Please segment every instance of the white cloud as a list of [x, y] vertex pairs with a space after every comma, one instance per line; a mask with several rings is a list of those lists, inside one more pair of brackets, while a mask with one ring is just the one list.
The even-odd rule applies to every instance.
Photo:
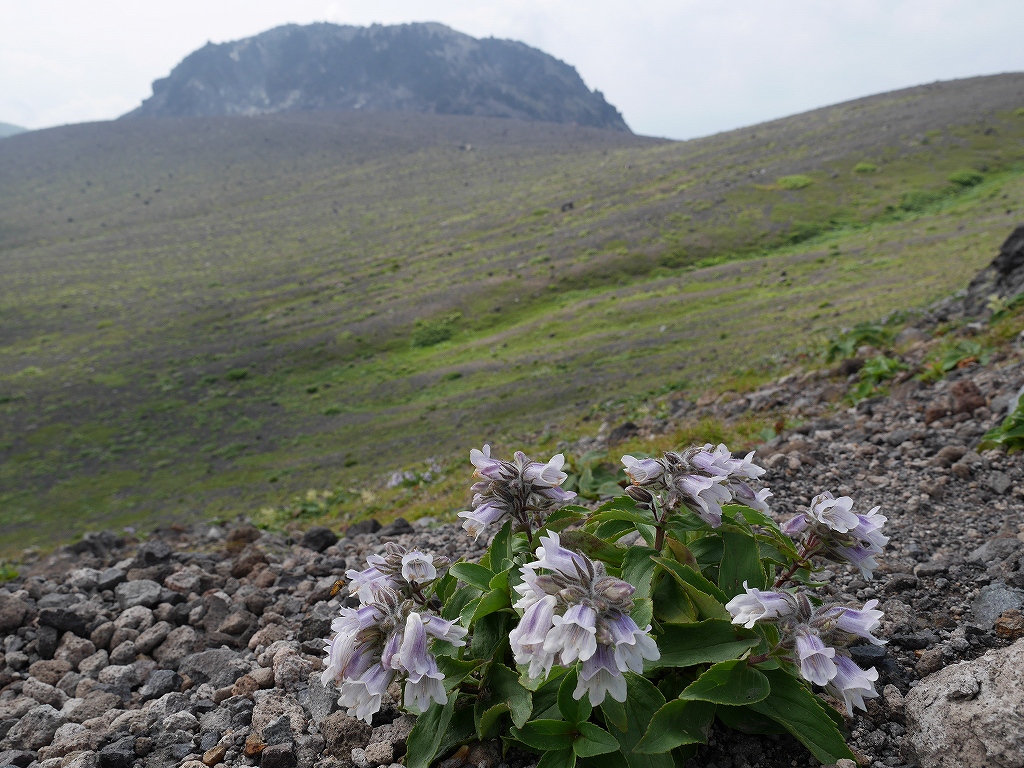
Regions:
[[217, 42], [248, 36], [285, 22], [306, 23], [319, 20], [356, 24], [436, 20], [473, 35], [518, 38], [574, 65], [591, 88], [601, 89], [637, 132], [683, 138], [736, 127], [871, 93], [942, 79], [1024, 69], [1024, 52], [1016, 40], [1024, 23], [1024, 3], [1014, 0], [850, 0], [842, 4], [812, 0], [732, 0], [642, 0], [629, 4], [607, 0], [513, 0], [501, 3], [460, 0], [385, 0], [377, 3], [312, 0], [150, 0], [144, 4], [127, 0], [32, 0], [0, 0], [0, 120], [32, 127], [114, 117], [134, 107], [149, 94], [152, 80], [166, 75], [181, 58], [210, 40]]

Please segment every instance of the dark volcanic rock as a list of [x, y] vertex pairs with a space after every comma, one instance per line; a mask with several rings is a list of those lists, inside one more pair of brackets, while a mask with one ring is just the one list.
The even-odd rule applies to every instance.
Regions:
[[167, 77], [153, 82], [153, 95], [127, 117], [243, 115], [325, 110], [410, 112], [501, 117], [580, 125], [629, 132], [621, 114], [597, 91], [590, 91], [573, 67], [541, 51], [519, 42], [491, 38], [478, 40], [437, 23], [360, 27], [319, 23], [306, 26], [286, 25], [243, 40], [219, 44], [210, 43], [188, 56]]
[[377, 520], [370, 518], [353, 524], [346, 529], [346, 537], [350, 537], [363, 534], [374, 533], [380, 530], [382, 526]]
[[989, 297], [995, 294], [1005, 299], [1010, 299], [1024, 291], [1024, 225], [1019, 225], [1009, 236], [1001, 247], [999, 253], [990, 265], [982, 270], [970, 283], [965, 301], [965, 308], [969, 314], [980, 314], [986, 307]]
[[314, 526], [305, 532], [301, 540], [302, 546], [317, 552], [322, 552], [330, 546], [334, 544], [338, 541], [338, 536], [328, 528], [323, 526]]

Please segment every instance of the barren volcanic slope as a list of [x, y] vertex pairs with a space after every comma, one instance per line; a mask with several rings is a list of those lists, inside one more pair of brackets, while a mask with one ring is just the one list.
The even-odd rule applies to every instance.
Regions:
[[579, 127], [501, 119], [408, 114], [310, 113], [267, 116], [130, 120], [32, 132], [0, 141], [0, 526], [8, 546], [70, 534], [84, 526], [244, 510], [310, 487], [352, 487], [414, 461], [575, 418], [601, 400], [641, 395], [661, 386], [699, 393], [709, 375], [770, 371], [776, 353], [792, 351], [810, 335], [949, 293], [991, 259], [1024, 200], [1024, 75], [1006, 75], [940, 84], [878, 96], [701, 140], [674, 143]]
[[573, 67], [539, 50], [513, 40], [476, 39], [436, 23], [359, 27], [320, 23], [306, 26], [286, 25], [250, 38], [217, 45], [210, 43], [184, 59], [169, 76], [153, 83], [153, 95], [128, 117], [242, 115], [325, 110], [400, 111], [503, 117], [576, 124], [622, 131], [629, 130], [618, 111], [597, 91], [590, 91]]

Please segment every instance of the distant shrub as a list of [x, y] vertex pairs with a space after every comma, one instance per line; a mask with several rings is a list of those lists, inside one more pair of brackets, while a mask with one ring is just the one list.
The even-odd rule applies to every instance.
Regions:
[[820, 234], [824, 231], [824, 227], [820, 224], [811, 222], [794, 222], [790, 227], [787, 233], [787, 239], [793, 243], [798, 243], [807, 240]]
[[899, 206], [901, 210], [909, 212], [917, 212], [922, 211], [933, 205], [940, 200], [942, 196], [935, 192], [928, 190], [916, 189], [903, 193]]
[[1002, 446], [1006, 448], [1008, 453], [1014, 453], [1024, 450], [1024, 398], [1020, 398], [1016, 407], [1003, 421], [1000, 425], [984, 435], [979, 450]]
[[811, 178], [804, 175], [791, 175], [782, 177], [775, 180], [779, 187], [788, 190], [800, 190], [809, 186], [814, 182]]
[[867, 174], [874, 173], [879, 169], [875, 164], [868, 162], [860, 162], [855, 165], [853, 169], [855, 173]]
[[230, 369], [225, 375], [225, 378], [230, 381], [239, 381], [248, 377], [248, 370], [244, 368]]
[[455, 312], [440, 318], [431, 321], [417, 320], [411, 336], [411, 346], [423, 348], [433, 346], [448, 340], [454, 335], [456, 323], [461, 319], [461, 313]]
[[948, 181], [958, 186], [966, 188], [972, 187], [982, 183], [985, 177], [979, 172], [970, 170], [964, 170], [954, 173], [948, 177]]
[[826, 350], [826, 361], [830, 363], [837, 359], [841, 360], [853, 357], [860, 346], [867, 345], [881, 349], [885, 349], [891, 346], [893, 338], [892, 331], [883, 326], [867, 323], [857, 324], [853, 329], [844, 332], [837, 337], [831, 339]]
[[339, 406], [333, 405], [324, 409], [323, 414], [326, 416], [330, 416], [337, 415], [343, 412]]
[[1024, 117], [1024, 108], [1019, 108], [1015, 110], [1014, 115], [1018, 117]]

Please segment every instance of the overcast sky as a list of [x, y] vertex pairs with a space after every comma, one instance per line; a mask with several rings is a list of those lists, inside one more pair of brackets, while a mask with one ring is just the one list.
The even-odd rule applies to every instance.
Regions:
[[1024, 50], [1019, 37], [1024, 25], [1024, 3], [1020, 0], [632, 0], [509, 0], [500, 3], [481, 0], [172, 0], [0, 0], [0, 121], [33, 128], [113, 118], [133, 108], [151, 93], [152, 80], [165, 76], [179, 60], [208, 41], [221, 42], [249, 36], [281, 24], [320, 21], [355, 24], [438, 21], [477, 37], [492, 36], [520, 40], [573, 64], [590, 88], [600, 89], [637, 133], [678, 138], [701, 136], [869, 94], [942, 79], [1024, 70]]

